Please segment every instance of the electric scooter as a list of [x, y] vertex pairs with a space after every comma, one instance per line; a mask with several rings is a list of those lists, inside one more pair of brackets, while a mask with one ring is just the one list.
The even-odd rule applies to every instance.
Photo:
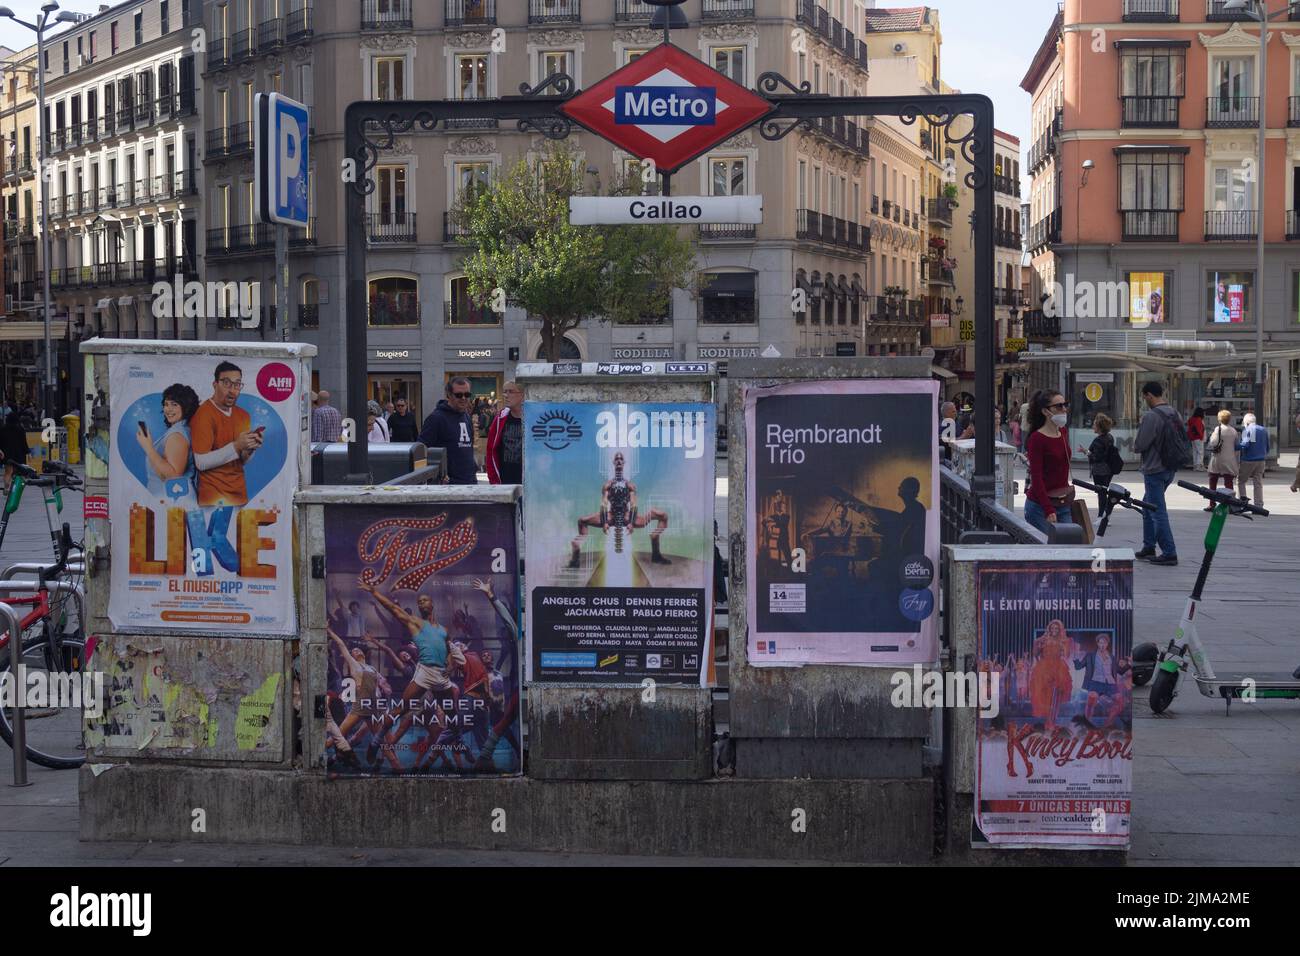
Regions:
[[1229, 491], [1213, 490], [1180, 480], [1177, 485], [1209, 500], [1214, 508], [1205, 540], [1205, 554], [1191, 594], [1174, 637], [1162, 652], [1150, 643], [1134, 648], [1133, 658], [1136, 664], [1140, 651], [1144, 658], [1156, 657], [1157, 665], [1149, 699], [1152, 711], [1158, 715], [1168, 708], [1176, 695], [1180, 673], [1187, 670], [1189, 661], [1194, 670], [1197, 687], [1203, 696], [1223, 698], [1229, 716], [1232, 699], [1300, 699], [1300, 666], [1289, 676], [1282, 674], [1251, 674], [1239, 672], [1216, 672], [1207, 656], [1197, 631], [1196, 613], [1218, 544], [1229, 515], [1239, 515], [1252, 520], [1251, 515], [1268, 516], [1267, 510], [1237, 498]]

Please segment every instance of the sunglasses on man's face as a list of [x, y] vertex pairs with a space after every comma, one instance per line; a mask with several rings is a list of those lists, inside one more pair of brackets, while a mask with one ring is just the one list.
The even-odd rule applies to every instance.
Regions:
[[472, 397], [472, 393], [466, 392], [465, 393], [459, 392], [454, 392], [453, 397], [457, 399], [464, 400], [470, 399]]

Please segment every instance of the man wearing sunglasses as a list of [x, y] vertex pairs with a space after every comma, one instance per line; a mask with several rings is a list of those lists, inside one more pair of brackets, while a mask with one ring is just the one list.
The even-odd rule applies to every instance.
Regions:
[[448, 382], [445, 389], [446, 397], [424, 421], [418, 440], [430, 448], [441, 448], [445, 451], [446, 469], [445, 484], [477, 485], [477, 464], [474, 456], [473, 429], [469, 413], [473, 398], [470, 382], [462, 377], [455, 377]]

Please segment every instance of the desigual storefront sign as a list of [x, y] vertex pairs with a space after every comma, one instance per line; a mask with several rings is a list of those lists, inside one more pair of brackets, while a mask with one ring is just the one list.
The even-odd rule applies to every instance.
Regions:
[[462, 347], [458, 348], [450, 348], [446, 350], [448, 358], [459, 360], [483, 360], [498, 359], [502, 357], [501, 350], [488, 347]]
[[418, 348], [376, 348], [371, 350], [371, 359], [377, 361], [410, 362], [419, 363], [422, 351]]

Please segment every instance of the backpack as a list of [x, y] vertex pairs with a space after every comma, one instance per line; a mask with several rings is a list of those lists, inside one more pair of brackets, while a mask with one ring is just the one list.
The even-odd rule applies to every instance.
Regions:
[[1164, 420], [1162, 429], [1157, 439], [1158, 453], [1165, 470], [1177, 470], [1191, 467], [1194, 459], [1190, 441], [1187, 436], [1186, 428], [1176, 410], [1171, 409], [1168, 414], [1156, 411]]
[[1107, 459], [1107, 464], [1113, 477], [1123, 471], [1124, 462], [1120, 453], [1116, 445], [1113, 442], [1110, 447]]

